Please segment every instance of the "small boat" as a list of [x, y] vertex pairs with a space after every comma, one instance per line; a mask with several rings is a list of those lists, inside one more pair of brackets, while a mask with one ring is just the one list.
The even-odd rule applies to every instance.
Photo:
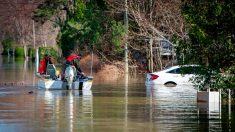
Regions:
[[[66, 79], [66, 76], [64, 80], [60, 79], [62, 78], [57, 74], [56, 68], [53, 64], [49, 64], [47, 67], [47, 74], [45, 75], [41, 75], [37, 74], [37, 75], [39, 78], [38, 83], [38, 87], [39, 89], [54, 90], [89, 90], [91, 89], [93, 80], [93, 77], [89, 76], [80, 76], [72, 77], [72, 79], [67, 77]], [[70, 79], [72, 80], [69, 80]]]
[[44, 79], [39, 79], [38, 82], [38, 87], [39, 89], [54, 90], [70, 90], [72, 89], [75, 90], [90, 90], [92, 86], [93, 77], [92, 79], [92, 77], [88, 77], [85, 79], [81, 79], [75, 80], [72, 84], [72, 85], [71, 89], [70, 89], [67, 86], [67, 82], [65, 81], [60, 80]]
[[39, 78], [38, 83], [38, 87], [39, 89], [52, 90], [67, 90], [90, 90], [92, 86], [93, 78], [92, 76], [85, 76], [83, 75], [77, 76], [76, 70], [74, 66], [68, 66], [65, 70], [65, 76], [63, 80], [61, 78], [54, 64], [48, 64], [45, 75], [40, 75], [39, 71], [38, 73], [39, 61], [39, 53], [37, 48], [36, 51], [36, 76]]

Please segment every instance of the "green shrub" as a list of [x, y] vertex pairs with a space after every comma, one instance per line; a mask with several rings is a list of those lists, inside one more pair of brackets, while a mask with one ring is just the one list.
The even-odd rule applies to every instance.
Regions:
[[3, 55], [7, 55], [8, 53], [8, 49], [11, 49], [13, 44], [13, 39], [11, 38], [7, 38], [2, 41], [3, 49], [2, 55], [3, 53]]
[[39, 51], [39, 53], [40, 59], [44, 57], [43, 56], [47, 54], [48, 55], [55, 59], [56, 61], [58, 59], [59, 55], [58, 53], [54, 48], [50, 47], [41, 47]]
[[231, 67], [222, 72], [222, 73], [217, 70], [212, 70], [208, 68], [204, 70], [201, 70], [199, 74], [195, 77], [193, 81], [194, 81], [195, 84], [200, 84], [198, 85], [200, 90], [205, 90], [206, 88], [217, 89], [235, 89], [235, 66], [231, 66]]
[[15, 50], [15, 57], [20, 57], [24, 58], [24, 48], [22, 47], [17, 47]]
[[233, 66], [229, 67], [223, 74], [222, 73], [218, 81], [218, 84], [219, 88], [228, 89], [235, 89], [235, 66]]
[[111, 41], [114, 47], [114, 52], [118, 53], [122, 53], [123, 51], [122, 45], [124, 42], [124, 38], [127, 32], [126, 29], [125, 25], [124, 25], [120, 22], [113, 21], [111, 22], [112, 26], [111, 24], [112, 28], [112, 34]]

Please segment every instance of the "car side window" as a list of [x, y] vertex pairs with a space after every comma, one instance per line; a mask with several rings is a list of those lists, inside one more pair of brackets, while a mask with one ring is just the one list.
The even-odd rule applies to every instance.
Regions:
[[180, 68], [176, 68], [176, 69], [171, 70], [166, 73], [179, 74], [180, 74]]
[[175, 74], [180, 74], [181, 72], [180, 68], [176, 68], [178, 69], [175, 69]]

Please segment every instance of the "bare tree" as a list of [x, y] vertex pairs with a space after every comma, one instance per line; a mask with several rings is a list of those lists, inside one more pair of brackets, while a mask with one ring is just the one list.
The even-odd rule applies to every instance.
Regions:
[[[181, 15], [180, 10], [181, 1], [175, 0], [154, 0], [156, 1], [150, 0], [128, 0], [128, 8], [129, 16], [130, 20], [136, 23], [135, 27], [131, 27], [138, 30], [134, 32], [130, 32], [134, 34], [133, 35], [141, 37], [144, 36], [144, 37], [149, 36], [154, 36], [158, 37], [171, 36], [174, 34], [176, 34], [181, 37], [184, 37], [185, 35], [184, 21]], [[116, 12], [124, 11], [124, 0], [122, 2], [119, 0], [107, 0], [106, 2], [109, 8]]]
[[[18, 44], [23, 46], [26, 45], [32, 45], [33, 43], [33, 26], [32, 13], [43, 0], [0, 0], [0, 25], [1, 29], [2, 29], [0, 33], [3, 35], [6, 34], [10, 35], [15, 41]], [[52, 22], [47, 22], [43, 24], [37, 23], [35, 23], [36, 37], [36, 43], [41, 45], [50, 44], [56, 44], [55, 40], [58, 30], [53, 27]], [[3, 39], [5, 38], [0, 38]]]
[[[181, 15], [180, 9], [181, 1], [177, 0], [128, 0], [128, 6], [129, 18], [132, 23], [133, 23], [129, 30], [129, 41], [137, 40], [141, 40], [143, 39], [148, 40], [153, 39], [156, 47], [160, 47], [159, 42], [160, 38], [168, 41], [174, 34], [180, 37], [185, 37], [186, 35], [185, 36], [186, 31], [185, 30], [184, 21]], [[124, 0], [123, 1], [117, 0], [107, 0], [106, 3], [110, 9], [111, 9], [115, 12], [123, 12], [124, 10]], [[130, 47], [137, 49], [144, 49], [142, 48], [148, 49], [148, 45], [136, 45], [136, 42], [135, 45], [130, 45]], [[154, 60], [159, 64], [162, 65], [161, 60], [158, 55], [158, 58]]]

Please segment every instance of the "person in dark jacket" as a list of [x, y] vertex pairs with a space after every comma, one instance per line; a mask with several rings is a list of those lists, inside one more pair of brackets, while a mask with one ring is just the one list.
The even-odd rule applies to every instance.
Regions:
[[63, 72], [62, 81], [64, 78], [65, 69], [69, 66], [72, 65], [76, 68], [76, 71], [77, 75], [75, 76], [80, 76], [78, 75], [83, 76], [84, 76], [84, 74], [81, 69], [79, 63], [80, 59], [81, 61], [81, 56], [76, 54], [75, 52], [72, 52], [67, 58], [65, 63], [63, 67]]
[[75, 54], [71, 54], [66, 60], [66, 64], [68, 65], [72, 65], [75, 66], [75, 67], [78, 73], [79, 72], [81, 75], [82, 73], [82, 71], [79, 65], [79, 62], [81, 58], [82, 57]]

